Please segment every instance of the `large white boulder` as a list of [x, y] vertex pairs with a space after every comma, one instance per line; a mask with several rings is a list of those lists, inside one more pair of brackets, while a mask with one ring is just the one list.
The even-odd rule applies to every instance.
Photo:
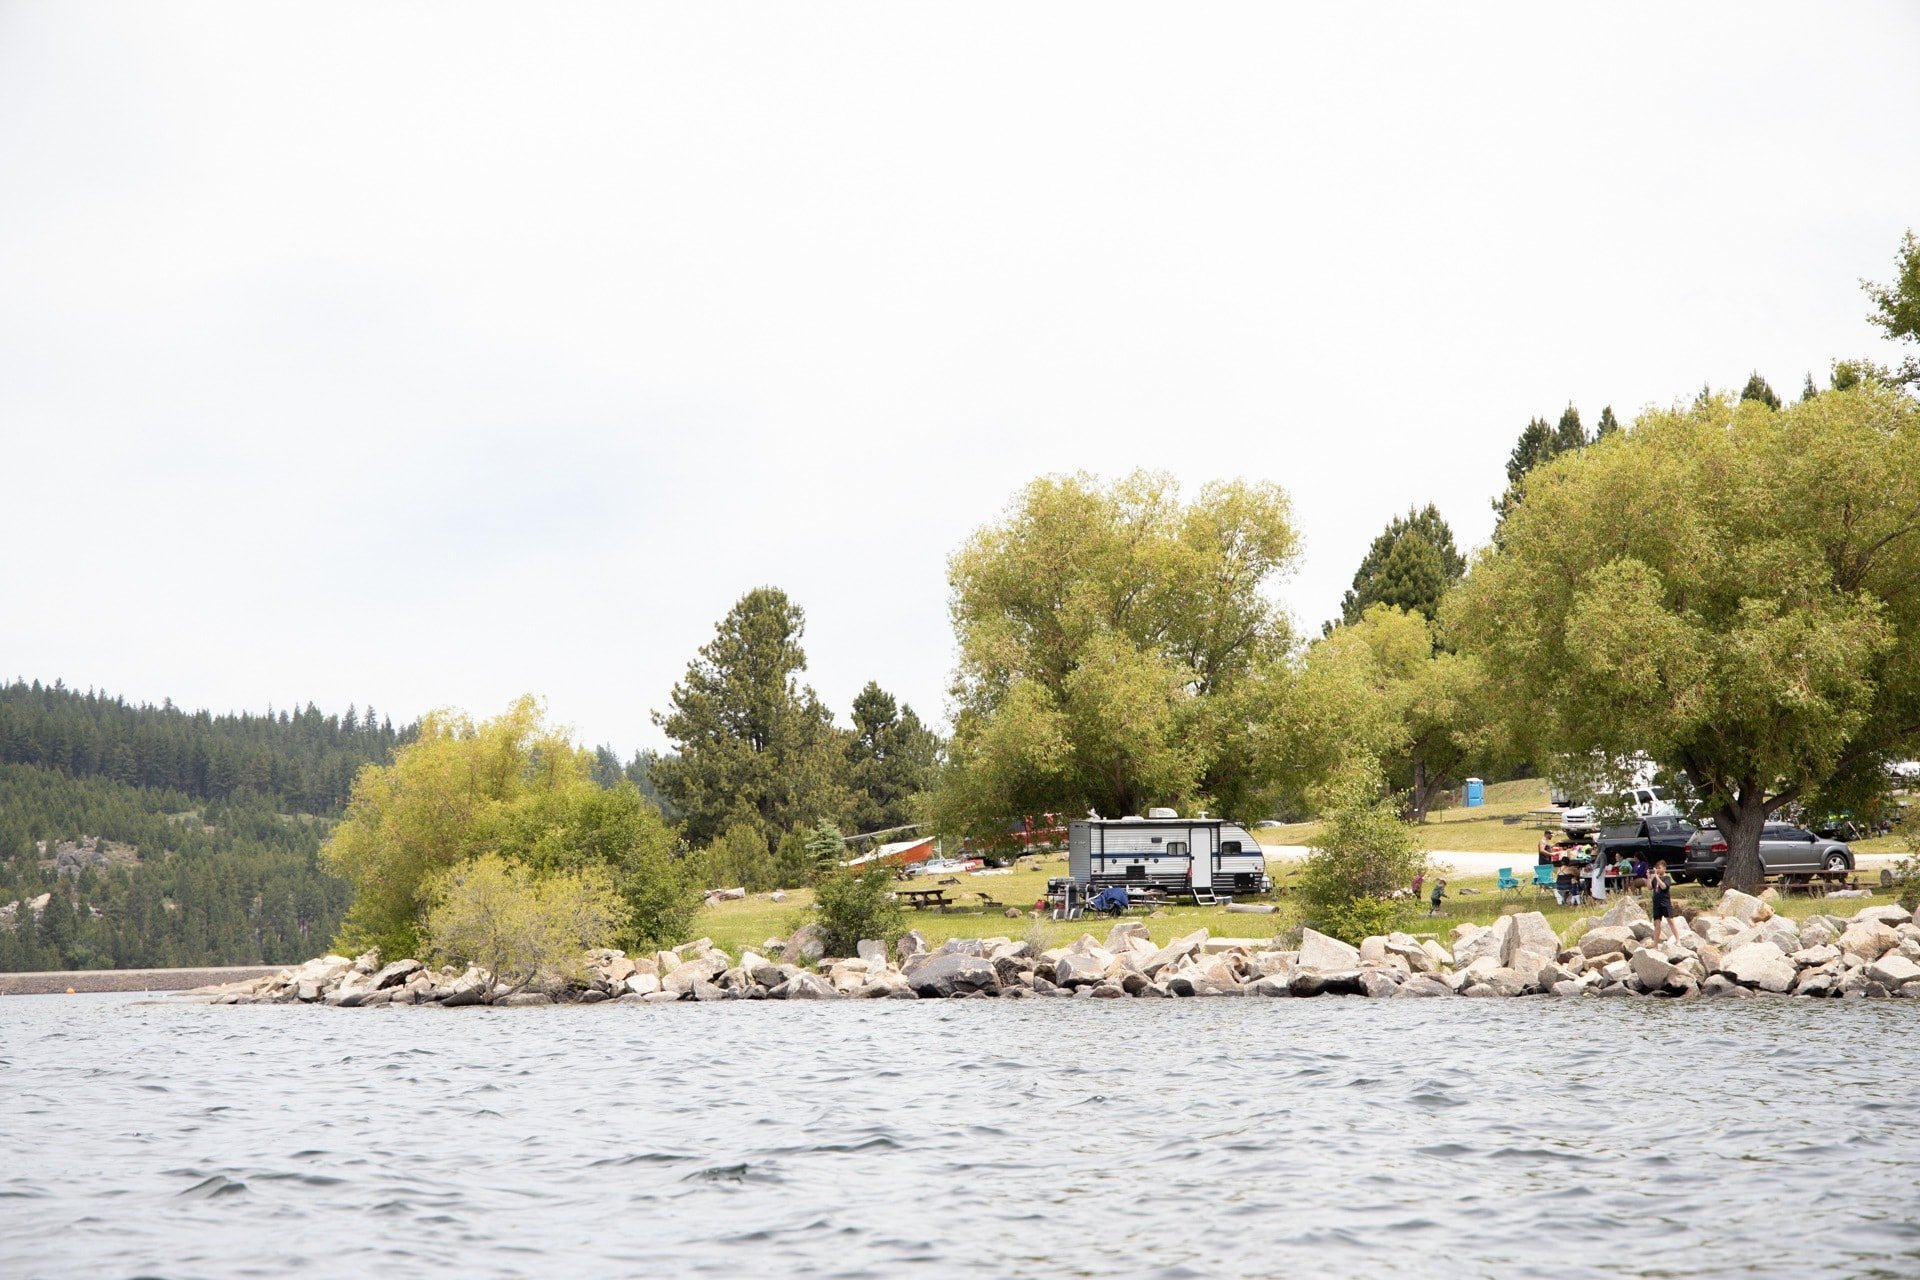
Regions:
[[1772, 908], [1759, 898], [1733, 889], [1727, 889], [1710, 914], [1718, 916], [1735, 918], [1748, 926], [1773, 914]]
[[1897, 904], [1885, 904], [1864, 908], [1853, 915], [1847, 923], [1854, 924], [1870, 921], [1893, 927], [1908, 923], [1914, 919], [1912, 913]]
[[1498, 965], [1504, 962], [1512, 933], [1514, 917], [1503, 916], [1491, 926], [1460, 939], [1453, 948], [1454, 966], [1463, 970], [1482, 958], [1491, 958]]
[[1348, 944], [1309, 928], [1303, 930], [1301, 947], [1296, 962], [1297, 968], [1329, 972], [1357, 969], [1360, 962], [1360, 950]]
[[1880, 982], [1891, 988], [1898, 988], [1904, 983], [1920, 979], [1920, 964], [1897, 952], [1889, 952], [1867, 966], [1865, 972], [1867, 977]]
[[1898, 944], [1899, 938], [1892, 928], [1876, 920], [1867, 920], [1850, 924], [1837, 940], [1837, 944], [1842, 951], [1859, 956], [1868, 961], [1877, 959]]
[[1785, 992], [1792, 986], [1796, 973], [1794, 965], [1780, 949], [1770, 942], [1758, 941], [1729, 951], [1722, 958], [1717, 971], [1743, 985], [1773, 992]]

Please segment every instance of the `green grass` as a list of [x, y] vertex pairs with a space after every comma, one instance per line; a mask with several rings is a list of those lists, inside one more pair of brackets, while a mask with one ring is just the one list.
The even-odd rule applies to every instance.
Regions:
[[[1430, 851], [1445, 851], [1531, 854], [1536, 850], [1541, 825], [1525, 821], [1510, 823], [1505, 820], [1549, 805], [1549, 788], [1543, 780], [1524, 779], [1487, 786], [1485, 805], [1429, 812], [1427, 821], [1415, 829], [1420, 848]], [[1260, 830], [1262, 843], [1310, 845], [1319, 837], [1321, 823], [1310, 822]]]
[[[959, 875], [960, 884], [942, 886], [965, 905], [943, 911], [906, 911], [907, 924], [936, 945], [949, 939], [1003, 936], [1019, 940], [1035, 935], [1049, 946], [1062, 945], [1088, 932], [1103, 940], [1112, 923], [1102, 915], [1067, 923], [1033, 918], [1026, 913], [1043, 892], [1047, 878], [1065, 874], [1064, 854], [1022, 859], [1011, 875], [982, 877]], [[1402, 926], [1407, 932], [1444, 938], [1453, 927], [1464, 922], [1489, 925], [1510, 907], [1541, 911], [1562, 934], [1574, 921], [1605, 909], [1597, 906], [1563, 907], [1529, 884], [1517, 893], [1500, 893], [1494, 876], [1449, 876], [1449, 895], [1438, 916], [1428, 916], [1425, 902], [1411, 904]], [[1301, 924], [1300, 910], [1288, 890], [1296, 872], [1293, 863], [1274, 861], [1269, 868], [1281, 889], [1271, 900], [1278, 908], [1273, 915], [1252, 915], [1189, 905], [1170, 906], [1160, 916], [1127, 916], [1144, 924], [1155, 941], [1163, 943], [1204, 926], [1214, 936], [1268, 938]], [[798, 889], [776, 904], [765, 894], [705, 908], [695, 920], [695, 936], [704, 936], [737, 957], [743, 949], [759, 948], [769, 937], [784, 937], [808, 919], [812, 892]], [[1832, 901], [1795, 896], [1775, 903], [1776, 912], [1796, 919], [1825, 911], [1844, 917], [1868, 905], [1893, 902], [1892, 893], [1876, 892], [1874, 898]], [[934, 888], [941, 877], [919, 877], [902, 887]], [[985, 891], [1000, 904], [996, 909], [979, 904], [975, 895]], [[1008, 905], [1023, 909], [1018, 920], [1004, 916]], [[1717, 898], [1717, 890], [1701, 898], [1703, 905]], [[1694, 890], [1681, 886], [1682, 900]]]

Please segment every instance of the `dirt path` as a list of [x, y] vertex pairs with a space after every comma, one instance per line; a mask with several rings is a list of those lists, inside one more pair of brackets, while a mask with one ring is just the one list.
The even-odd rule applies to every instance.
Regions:
[[0, 973], [0, 996], [61, 994], [71, 990], [77, 993], [164, 991], [184, 990], [219, 983], [227, 983], [279, 972], [287, 965], [213, 968], [95, 970]]

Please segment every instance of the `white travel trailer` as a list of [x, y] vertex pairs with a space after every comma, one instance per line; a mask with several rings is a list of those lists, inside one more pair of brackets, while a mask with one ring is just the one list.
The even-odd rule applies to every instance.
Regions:
[[1260, 845], [1244, 827], [1226, 820], [1205, 817], [1183, 818], [1170, 808], [1153, 808], [1144, 816], [1073, 821], [1069, 827], [1069, 874], [1072, 881], [1095, 890], [1111, 885], [1156, 887], [1204, 898], [1213, 895], [1245, 895], [1269, 891], [1271, 884]]

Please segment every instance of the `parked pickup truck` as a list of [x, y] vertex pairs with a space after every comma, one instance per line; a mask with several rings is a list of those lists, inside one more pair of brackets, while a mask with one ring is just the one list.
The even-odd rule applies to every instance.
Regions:
[[1675, 815], [1651, 815], [1632, 823], [1604, 829], [1595, 841], [1596, 853], [1606, 860], [1640, 857], [1650, 865], [1663, 858], [1676, 882], [1716, 883], [1723, 869], [1728, 846], [1717, 830], [1699, 828]]

